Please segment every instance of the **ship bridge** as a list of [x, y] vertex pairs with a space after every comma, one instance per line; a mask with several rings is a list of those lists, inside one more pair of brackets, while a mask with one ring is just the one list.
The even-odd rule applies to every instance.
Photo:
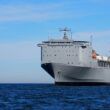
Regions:
[[64, 31], [63, 38], [61, 39], [49, 39], [48, 41], [44, 41], [40, 44], [37, 45], [41, 47], [41, 58], [42, 64], [53, 63], [60, 63], [69, 65], [82, 66], [90, 66], [92, 61], [92, 56], [91, 58], [92, 50], [92, 46], [90, 45], [91, 43], [87, 41], [76, 41], [71, 38], [73, 37], [68, 37], [67, 34], [67, 32], [70, 32], [70, 30], [66, 28], [65, 29], [61, 29], [60, 31]]

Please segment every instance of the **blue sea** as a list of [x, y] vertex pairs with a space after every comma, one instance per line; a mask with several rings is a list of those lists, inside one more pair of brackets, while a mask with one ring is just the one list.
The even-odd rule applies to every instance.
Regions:
[[110, 86], [57, 86], [53, 84], [0, 84], [0, 110], [110, 110]]

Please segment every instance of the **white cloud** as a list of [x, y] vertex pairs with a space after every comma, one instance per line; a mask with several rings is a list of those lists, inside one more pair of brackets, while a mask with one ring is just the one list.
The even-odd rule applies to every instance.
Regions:
[[99, 14], [95, 11], [96, 12], [91, 12], [87, 10], [81, 9], [80, 10], [77, 6], [82, 4], [75, 4], [78, 3], [84, 3], [80, 1], [76, 2], [77, 1], [72, 2], [74, 1], [65, 1], [63, 2], [55, 3], [39, 4], [32, 4], [28, 5], [30, 4], [8, 5], [0, 5], [0, 21], [29, 21], [34, 21], [51, 20], [59, 19], [72, 18], [76, 18], [88, 16], [95, 15]]
[[87, 0], [90, 2], [95, 3], [99, 3], [97, 4], [101, 3], [105, 3], [106, 1], [106, 3], [110, 2], [109, 0]]
[[63, 13], [61, 12], [60, 11], [60, 10], [64, 3], [55, 4], [54, 2], [53, 4], [51, 3], [49, 4], [39, 4], [31, 5], [33, 4], [28, 5], [30, 4], [26, 5], [0, 5], [0, 21], [20, 21], [24, 20], [22, 21], [26, 20], [24, 21], [29, 20], [33, 20], [31, 21], [35, 20], [35, 21], [39, 20], [43, 20], [54, 19], [62, 17]]
[[1, 43], [0, 46], [0, 60], [27, 60], [36, 59], [36, 60], [40, 58], [40, 48], [38, 48], [36, 44], [38, 43], [32, 42], [19, 42], [17, 43]]
[[74, 33], [74, 37], [75, 36], [78, 38], [85, 38], [83, 39], [87, 38], [85, 39], [90, 38], [91, 34], [94, 38], [98, 38], [101, 39], [106, 38], [106, 39], [110, 37], [110, 30], [104, 30], [102, 31], [89, 32], [78, 32]]
[[35, 45], [38, 43], [34, 42], [26, 41], [28, 42], [24, 42], [8, 43], [4, 43], [0, 44], [0, 77], [0, 82], [3, 83], [38, 83], [53, 82], [53, 80], [42, 68], [41, 70], [40, 63], [40, 48]]
[[0, 77], [0, 82], [3, 83], [38, 83], [53, 82], [53, 80], [42, 68], [41, 70], [40, 63], [40, 48], [35, 45], [38, 43], [34, 42], [29, 42], [31, 41], [27, 42], [8, 43], [4, 43], [0, 44]]

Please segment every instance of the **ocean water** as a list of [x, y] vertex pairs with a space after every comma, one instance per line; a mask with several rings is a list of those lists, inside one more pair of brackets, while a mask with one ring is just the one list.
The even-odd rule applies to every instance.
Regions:
[[56, 86], [53, 84], [0, 84], [0, 110], [110, 110], [110, 86]]

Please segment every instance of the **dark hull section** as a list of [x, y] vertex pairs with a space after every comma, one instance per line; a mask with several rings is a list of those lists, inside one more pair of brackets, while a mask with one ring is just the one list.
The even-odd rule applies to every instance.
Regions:
[[110, 83], [100, 82], [55, 82], [55, 85], [70, 86], [98, 86], [109, 85], [110, 87]]
[[41, 67], [47, 72], [54, 78], [54, 73], [53, 68], [51, 63], [44, 63], [46, 64], [42, 64]]

